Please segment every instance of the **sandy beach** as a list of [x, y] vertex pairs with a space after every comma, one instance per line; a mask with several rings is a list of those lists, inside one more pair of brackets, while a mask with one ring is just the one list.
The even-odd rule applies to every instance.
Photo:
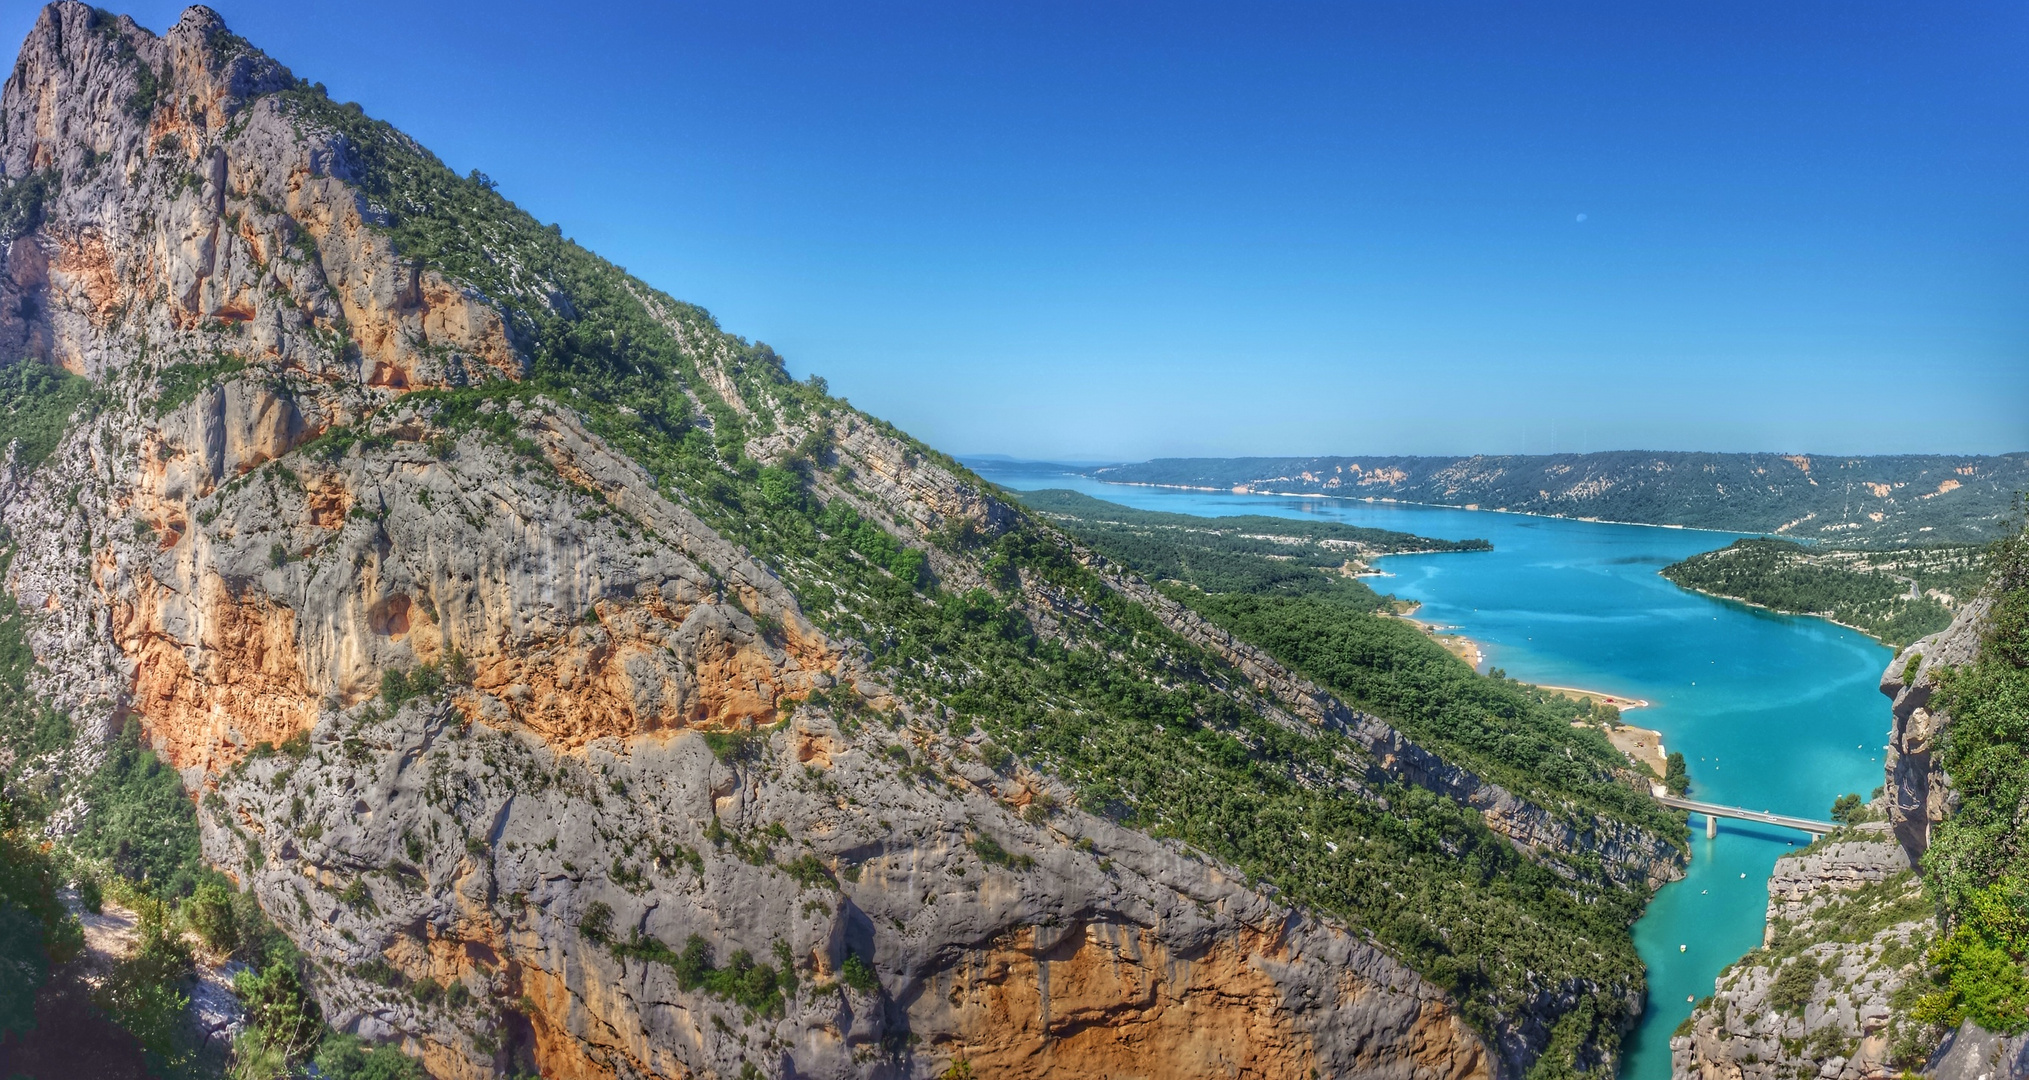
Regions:
[[1477, 643], [1461, 635], [1443, 632], [1451, 628], [1440, 624], [1429, 623], [1413, 618], [1412, 614], [1421, 604], [1404, 604], [1398, 607], [1397, 615], [1416, 626], [1449, 652], [1465, 661], [1477, 671], [1484, 663], [1484, 655]]
[[1543, 689], [1552, 691], [1568, 697], [1591, 701], [1595, 705], [1613, 705], [1623, 713], [1631, 709], [1647, 707], [1652, 704], [1644, 699], [1628, 697], [1584, 689], [1543, 684], [1538, 684]]
[[1605, 732], [1611, 743], [1635, 762], [1649, 765], [1659, 778], [1665, 774], [1667, 754], [1659, 731], [1624, 725]]

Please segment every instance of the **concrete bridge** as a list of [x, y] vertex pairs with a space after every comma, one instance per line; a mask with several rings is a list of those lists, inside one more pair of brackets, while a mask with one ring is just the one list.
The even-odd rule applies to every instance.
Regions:
[[1722, 817], [1773, 825], [1795, 829], [1816, 835], [1823, 835], [1840, 827], [1835, 823], [1777, 814], [1691, 800], [1659, 793], [1656, 800], [1665, 806], [1707, 815], [1707, 837], [1716, 835], [1716, 819]]

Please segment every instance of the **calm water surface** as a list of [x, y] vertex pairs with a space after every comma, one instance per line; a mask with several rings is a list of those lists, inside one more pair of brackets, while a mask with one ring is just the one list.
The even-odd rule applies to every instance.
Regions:
[[[1249, 514], [1328, 519], [1449, 539], [1485, 538], [1493, 552], [1392, 556], [1379, 563], [1387, 577], [1367, 579], [1376, 590], [1423, 603], [1418, 618], [1451, 626], [1481, 644], [1486, 662], [1526, 681], [1595, 689], [1649, 700], [1653, 707], [1630, 712], [1628, 722], [1661, 730], [1668, 749], [1686, 753], [1695, 798], [1822, 819], [1842, 792], [1870, 793], [1879, 783], [1889, 709], [1875, 687], [1891, 651], [1856, 632], [1812, 618], [1775, 615], [1682, 591], [1656, 573], [1672, 561], [1731, 543], [1732, 534], [1328, 499], [1179, 491], [1106, 484], [1044, 466], [975, 462], [980, 475], [1013, 489], [1067, 488], [1133, 507], [1210, 516]], [[1649, 972], [1650, 1006], [1628, 1049], [1623, 1077], [1662, 1080], [1670, 1075], [1668, 1038], [1722, 968], [1761, 942], [1768, 877], [1776, 858], [1808, 838], [1785, 830], [1722, 821], [1717, 839], [1708, 841], [1697, 818], [1688, 876], [1662, 889], [1633, 933]]]

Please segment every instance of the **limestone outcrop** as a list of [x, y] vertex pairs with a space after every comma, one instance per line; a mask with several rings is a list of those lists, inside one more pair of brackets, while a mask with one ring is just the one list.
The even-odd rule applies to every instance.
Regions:
[[1923, 955], [1935, 932], [1928, 902], [1906, 856], [1883, 823], [1875, 822], [1778, 860], [1771, 878], [1764, 945], [1720, 973], [1712, 996], [1699, 1003], [1671, 1042], [1673, 1076], [1703, 1080], [1787, 1080], [1801, 1074], [1828, 1080], [1885, 1080], [1902, 1074], [1909, 1053], [1899, 990], [1922, 975]]
[[1932, 762], [1937, 739], [1948, 720], [1928, 708], [1938, 672], [1969, 663], [1974, 658], [1991, 601], [1980, 597], [1961, 606], [1948, 629], [1915, 642], [1900, 653], [1883, 673], [1880, 689], [1892, 702], [1892, 723], [1885, 763], [1887, 812], [1897, 838], [1912, 860], [1920, 859], [1929, 844], [1931, 827], [1949, 815], [1953, 807], [1949, 777]]

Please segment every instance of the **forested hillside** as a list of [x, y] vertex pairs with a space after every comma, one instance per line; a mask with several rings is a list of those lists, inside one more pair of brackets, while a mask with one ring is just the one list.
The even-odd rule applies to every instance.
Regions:
[[[1373, 553], [1418, 551], [1470, 553], [1489, 549], [1484, 540], [1445, 541], [1329, 523], [1253, 517], [1207, 517], [1138, 511], [1066, 491], [1017, 492], [1022, 501], [1046, 512], [1081, 542], [1155, 582], [1164, 594], [1191, 607], [1241, 639], [1257, 644], [1350, 703], [1370, 709], [1449, 759], [1521, 791], [1542, 791], [1534, 777], [1563, 777], [1572, 756], [1601, 765], [1620, 757], [1596, 731], [1572, 728], [1572, 721], [1595, 717], [1592, 704], [1493, 675], [1481, 676], [1406, 620], [1389, 615], [1385, 600], [1334, 562], [1323, 543], [1362, 543]], [[1628, 807], [1644, 801], [1637, 792], [1603, 784], [1591, 793], [1606, 806]], [[1577, 789], [1559, 783], [1555, 797], [1568, 798]]]
[[1876, 550], [1819, 547], [1763, 538], [1749, 538], [1668, 566], [1661, 573], [1681, 587], [1789, 613], [1821, 615], [1855, 628], [1897, 648], [1946, 628], [1958, 606], [1977, 593], [1985, 576], [1985, 549], [1968, 545], [1928, 545]]
[[0, 98], [5, 248], [0, 496], [7, 555], [0, 633], [0, 757], [8, 815], [0, 925], [15, 974], [0, 1063], [17, 1063], [49, 1030], [21, 1018], [83, 980], [53, 888], [134, 911], [136, 934], [86, 1013], [160, 1074], [398, 1076], [419, 1061], [437, 1076], [1006, 1076], [1225, 1075], [1240, 1060], [1266, 1075], [1608, 1076], [1645, 990], [1628, 925], [1685, 857], [1682, 819], [1657, 807], [1574, 705], [1471, 671], [1376, 605], [1349, 571], [1375, 552], [1455, 546], [1398, 535], [1277, 525], [1258, 534], [1122, 518], [1117, 560], [1093, 551], [946, 457], [787, 371], [780, 357], [591, 253], [353, 104], [336, 102], [194, 7], [164, 37], [80, 3], [45, 8]]
[[1989, 542], [2006, 532], [2000, 524], [2017, 493], [2029, 489], [2029, 454], [1863, 456], [1619, 451], [1586, 454], [1193, 459], [1164, 459], [1085, 470], [1094, 477], [1112, 482], [1381, 499], [1559, 516], [1773, 534], [1875, 546], [1919, 542]]

